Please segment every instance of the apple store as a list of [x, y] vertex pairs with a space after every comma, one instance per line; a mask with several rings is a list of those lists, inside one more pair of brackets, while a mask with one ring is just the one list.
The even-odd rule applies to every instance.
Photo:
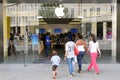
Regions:
[[[61, 57], [63, 58], [64, 54], [65, 36], [66, 33], [70, 33], [74, 35], [71, 36], [75, 36], [75, 34], [80, 33], [82, 34], [84, 39], [87, 43], [88, 45], [89, 40], [89, 36], [91, 33], [95, 34], [100, 44], [100, 48], [102, 53], [102, 56], [100, 60], [97, 61], [100, 63], [115, 63], [120, 62], [120, 51], [119, 47], [120, 35], [120, 26], [119, 28], [120, 23], [119, 22], [120, 16], [119, 12], [120, 2], [119, 0], [21, 0], [3, 0], [3, 3], [1, 0], [0, 7], [0, 36], [0, 62], [3, 63], [35, 63], [40, 61], [45, 63], [49, 63], [49, 59], [44, 56], [45, 50], [44, 41], [44, 37], [46, 33], [50, 33], [51, 39], [52, 40], [51, 44], [51, 48], [49, 53], [51, 57], [51, 50], [55, 48], [59, 52]], [[42, 41], [40, 45], [38, 41], [38, 45], [33, 46], [32, 43], [31, 35], [35, 35], [33, 36], [40, 35], [35, 38], [39, 38], [43, 40]], [[14, 45], [15, 49], [9, 54], [9, 44], [11, 43], [9, 39], [11, 38], [11, 34], [13, 34], [14, 38]], [[60, 42], [60, 46], [55, 46], [58, 44], [54, 41], [56, 40], [59, 35]], [[88, 59], [87, 55], [86, 57], [85, 55], [84, 63]]]

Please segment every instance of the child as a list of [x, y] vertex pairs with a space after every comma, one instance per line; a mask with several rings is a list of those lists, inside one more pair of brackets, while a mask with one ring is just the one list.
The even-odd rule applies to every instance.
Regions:
[[56, 71], [58, 66], [59, 66], [60, 61], [60, 57], [57, 55], [57, 51], [55, 50], [53, 50], [52, 53], [53, 55], [51, 59], [52, 65], [52, 71], [53, 79], [55, 79], [57, 75], [57, 71]]

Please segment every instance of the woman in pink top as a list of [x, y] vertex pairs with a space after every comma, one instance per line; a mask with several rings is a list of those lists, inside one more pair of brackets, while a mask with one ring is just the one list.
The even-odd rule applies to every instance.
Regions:
[[90, 71], [92, 68], [93, 66], [95, 70], [96, 75], [97, 74], [99, 74], [99, 69], [97, 65], [96, 60], [98, 56], [98, 53], [100, 57], [101, 53], [99, 47], [99, 43], [97, 42], [94, 34], [91, 34], [90, 37], [89, 47], [88, 50], [89, 52], [88, 53], [90, 54], [91, 58], [91, 62], [87, 70]]

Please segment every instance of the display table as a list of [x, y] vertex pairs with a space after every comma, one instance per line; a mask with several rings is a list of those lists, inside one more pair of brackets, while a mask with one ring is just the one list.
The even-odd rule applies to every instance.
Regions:
[[[53, 48], [57, 43], [52, 42], [51, 44], [51, 48]], [[65, 45], [65, 43], [60, 43], [60, 45]]]

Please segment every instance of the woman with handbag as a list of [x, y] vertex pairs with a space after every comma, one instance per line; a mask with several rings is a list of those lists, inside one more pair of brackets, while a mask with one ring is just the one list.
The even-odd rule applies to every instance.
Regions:
[[99, 47], [99, 43], [98, 43], [94, 34], [91, 34], [90, 37], [90, 39], [88, 51], [90, 55], [91, 59], [90, 65], [89, 66], [87, 70], [90, 71], [92, 68], [93, 66], [95, 70], [96, 75], [97, 74], [99, 74], [99, 69], [97, 65], [96, 60], [98, 56], [98, 53], [100, 57], [101, 55], [101, 53]]
[[86, 42], [82, 39], [82, 35], [80, 34], [79, 33], [79, 38], [76, 42], [76, 46], [77, 46], [79, 53], [77, 56], [78, 67], [79, 69], [77, 71], [79, 74], [82, 69], [82, 60], [84, 56], [86, 49], [87, 51]]

